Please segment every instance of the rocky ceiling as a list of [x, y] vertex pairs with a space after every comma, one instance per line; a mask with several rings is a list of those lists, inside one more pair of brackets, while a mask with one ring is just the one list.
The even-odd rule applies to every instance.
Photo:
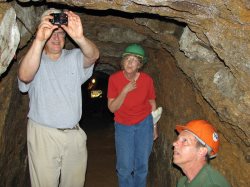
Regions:
[[[227, 123], [234, 131], [235, 135], [228, 137], [228, 141], [237, 141], [242, 148], [248, 163], [250, 162], [250, 109], [250, 36], [250, 0], [111, 0], [57, 0], [37, 1], [22, 0], [18, 1], [0, 2], [0, 74], [4, 73], [9, 65], [18, 53], [17, 52], [28, 44], [34, 34], [39, 17], [45, 8], [44, 4], [50, 5], [56, 3], [59, 7], [64, 6], [79, 10], [83, 13], [82, 19], [90, 23], [85, 30], [102, 30], [102, 32], [96, 34], [95, 41], [116, 44], [113, 48], [123, 49], [124, 43], [135, 42], [143, 42], [148, 47], [165, 49], [174, 57], [178, 66], [190, 79], [206, 100], [218, 115], [221, 121]], [[108, 48], [102, 48], [101, 52], [103, 63], [99, 66], [100, 70], [106, 69], [110, 66], [107, 71], [112, 72], [116, 67], [111, 64], [105, 65], [105, 59], [112, 57], [119, 57], [119, 53], [112, 53], [112, 45]], [[108, 15], [120, 17], [122, 19], [126, 17], [122, 23], [119, 22]], [[133, 24], [126, 22], [126, 19], [134, 19]], [[157, 40], [157, 45], [153, 42]], [[110, 22], [107, 24], [107, 18]], [[97, 21], [96, 16], [99, 16]]]
[[[175, 57], [180, 68], [190, 77], [206, 99], [218, 113], [222, 120], [227, 122], [235, 126], [236, 132], [246, 145], [250, 146], [250, 130], [249, 126], [250, 122], [250, 114], [249, 110], [250, 104], [250, 44], [249, 40], [250, 32], [250, 1], [246, 0], [233, 0], [229, 1], [207, 0], [160, 0], [156, 1], [152, 0], [117, 0], [112, 1], [108, 0], [90, 0], [84, 1], [74, 0], [52, 1], [45, 1], [48, 3], [56, 2], [60, 5], [65, 5], [87, 9], [104, 10], [112, 9], [124, 12], [148, 14], [147, 18], [135, 19], [138, 24], [143, 25], [152, 31], [151, 36], [160, 43]], [[0, 50], [0, 72], [3, 73], [7, 68], [15, 54], [17, 49], [23, 47], [31, 37], [34, 32], [36, 24], [43, 9], [41, 0], [37, 2], [25, 0], [20, 0], [19, 2], [1, 3], [0, 14], [1, 26], [0, 41], [1, 45]], [[187, 25], [180, 39], [174, 36], [179, 27], [169, 24], [165, 24], [160, 20], [171, 19], [183, 23]], [[157, 15], [159, 19], [155, 21]]]

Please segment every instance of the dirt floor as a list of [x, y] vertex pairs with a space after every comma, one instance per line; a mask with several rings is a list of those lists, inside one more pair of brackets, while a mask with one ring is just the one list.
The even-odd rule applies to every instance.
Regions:
[[108, 118], [100, 116], [95, 116], [89, 119], [84, 119], [81, 126], [85, 131], [88, 137], [87, 141], [88, 155], [88, 164], [85, 183], [85, 187], [118, 187], [116, 172], [115, 174], [115, 158], [114, 135], [114, 131], [113, 122]]

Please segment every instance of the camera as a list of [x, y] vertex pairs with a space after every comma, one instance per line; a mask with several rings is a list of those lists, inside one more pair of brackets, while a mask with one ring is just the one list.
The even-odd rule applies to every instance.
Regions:
[[55, 25], [67, 25], [68, 23], [68, 15], [64, 13], [51, 13], [50, 15], [54, 16], [53, 17], [53, 19], [50, 19], [50, 22]]

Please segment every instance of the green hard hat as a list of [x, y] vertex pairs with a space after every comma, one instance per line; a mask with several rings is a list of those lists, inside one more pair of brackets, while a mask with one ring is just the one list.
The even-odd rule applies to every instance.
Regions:
[[132, 44], [128, 46], [124, 51], [122, 55], [122, 57], [123, 57], [130, 54], [137, 56], [141, 58], [143, 63], [146, 63], [146, 55], [144, 50], [142, 46], [138, 44]]

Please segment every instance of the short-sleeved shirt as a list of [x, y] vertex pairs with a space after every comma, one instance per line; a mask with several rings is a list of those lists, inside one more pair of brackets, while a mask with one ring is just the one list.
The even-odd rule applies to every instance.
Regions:
[[34, 121], [42, 125], [54, 128], [71, 128], [76, 125], [79, 121], [81, 117], [82, 113], [82, 104], [81, 85], [92, 75], [93, 69], [93, 64], [91, 67], [84, 69], [83, 64], [84, 61], [83, 54], [80, 49], [67, 50], [63, 49], [62, 53], [59, 59], [53, 62], [45, 53], [42, 54], [40, 66], [33, 80], [28, 84], [18, 80], [20, 92], [28, 92], [30, 100], [28, 117]]
[[[114, 113], [114, 120], [119, 123], [126, 125], [132, 125], [136, 124], [144, 119], [150, 114], [152, 110], [152, 106], [150, 105], [149, 100], [154, 100], [155, 98], [155, 92], [152, 78], [147, 74], [142, 72], [140, 72], [140, 76], [139, 77], [136, 81], [136, 89], [135, 89], [128, 93], [123, 103], [119, 109]], [[129, 81], [124, 75], [123, 71], [118, 71], [110, 76], [108, 86], [108, 98], [113, 99], [111, 98], [116, 98], [121, 92], [125, 85], [126, 85], [130, 82]]]
[[231, 187], [231, 186], [228, 182], [217, 170], [213, 169], [210, 165], [207, 164], [203, 166], [203, 167], [194, 179], [189, 183], [187, 177], [185, 176], [181, 177], [177, 184], [177, 187]]

